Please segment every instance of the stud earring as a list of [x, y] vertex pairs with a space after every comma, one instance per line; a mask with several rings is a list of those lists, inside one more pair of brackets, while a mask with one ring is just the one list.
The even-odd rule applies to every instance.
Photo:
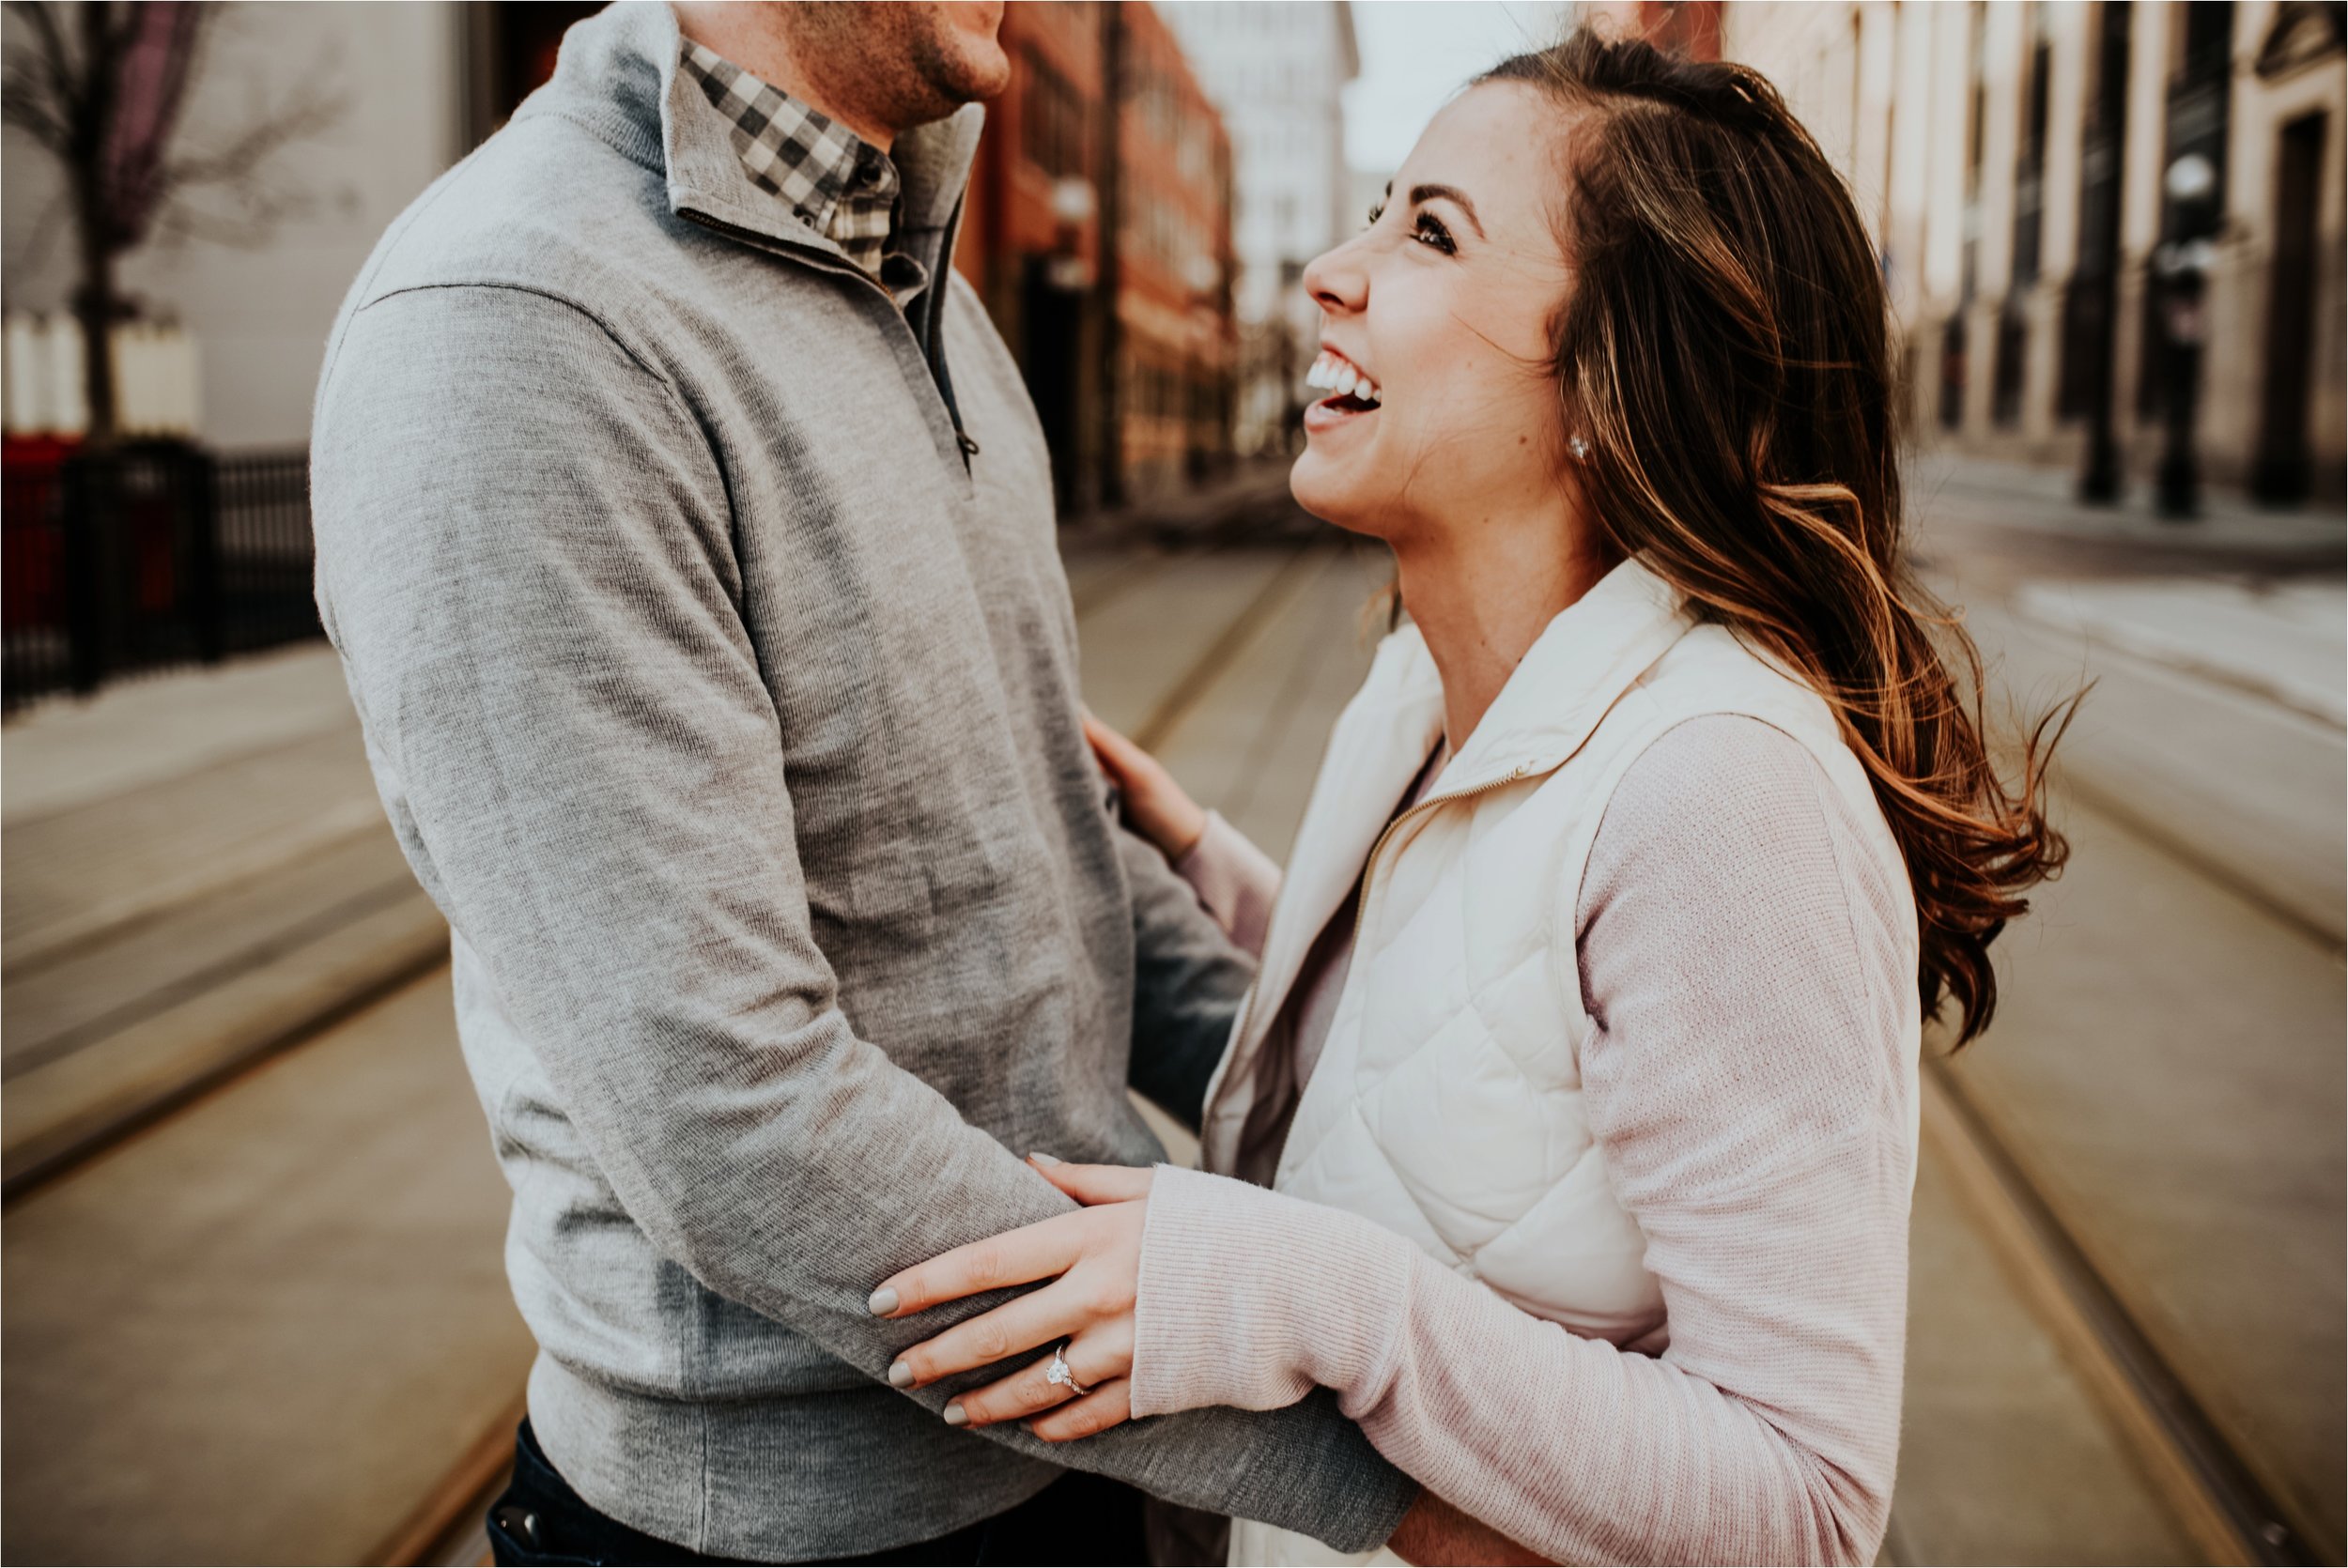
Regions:
[[1587, 439], [1578, 433], [1569, 438], [1568, 448], [1571, 456], [1577, 461], [1586, 461], [1590, 449]]

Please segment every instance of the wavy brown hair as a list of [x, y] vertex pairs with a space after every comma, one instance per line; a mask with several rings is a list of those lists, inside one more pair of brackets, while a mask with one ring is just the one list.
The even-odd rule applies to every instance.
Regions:
[[1766, 78], [1739, 64], [1676, 59], [1641, 41], [1605, 39], [1583, 29], [1553, 48], [1512, 57], [1477, 80], [1530, 84], [1560, 103], [1565, 249], [1577, 275], [1555, 327], [1555, 367], [1568, 426], [1589, 442], [1577, 469], [1596, 528], [1683, 593], [1692, 609], [1806, 680], [1829, 701], [1904, 854], [1921, 921], [1920, 989], [1927, 1017], [1954, 1003], [1958, 1046], [1989, 1024], [1997, 998], [1988, 945], [2068, 854], [2046, 816], [2047, 762], [2078, 699], [2044, 715], [2020, 740], [2015, 781], [2001, 779], [1985, 749], [1981, 660], [1969, 634], [1917, 582], [1906, 560], [1890, 312], [1876, 257], [1846, 186]]

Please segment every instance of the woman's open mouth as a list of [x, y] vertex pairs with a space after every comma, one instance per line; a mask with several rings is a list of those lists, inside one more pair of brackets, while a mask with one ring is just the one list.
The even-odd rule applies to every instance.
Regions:
[[1306, 407], [1303, 420], [1307, 431], [1328, 429], [1376, 411], [1382, 404], [1382, 392], [1375, 381], [1341, 355], [1324, 348], [1305, 375], [1306, 385], [1333, 393]]

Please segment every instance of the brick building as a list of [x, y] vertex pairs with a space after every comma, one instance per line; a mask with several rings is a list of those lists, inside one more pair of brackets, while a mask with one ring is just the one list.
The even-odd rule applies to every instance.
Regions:
[[1014, 66], [1012, 87], [992, 104], [956, 256], [1023, 367], [1052, 450], [1063, 512], [1076, 512], [1175, 487], [1228, 459], [1238, 344], [1231, 305], [1231, 153], [1228, 135], [1170, 33], [1149, 4], [1065, 0], [1009, 6], [1001, 36]]

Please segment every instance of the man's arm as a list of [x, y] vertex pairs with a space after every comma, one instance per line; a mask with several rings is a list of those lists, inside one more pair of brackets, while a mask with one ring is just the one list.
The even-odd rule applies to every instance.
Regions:
[[[811, 931], [775, 711], [740, 614], [726, 496], [704, 435], [669, 386], [581, 310], [519, 288], [414, 289], [368, 305], [348, 323], [318, 402], [314, 484], [321, 602], [347, 665], [401, 838], [428, 891], [483, 961], [619, 1200], [654, 1244], [711, 1289], [790, 1326], [880, 1381], [896, 1352], [945, 1320], [875, 1320], [864, 1301], [877, 1280], [955, 1245], [1059, 1212], [1068, 1201], [846, 1024]], [[1175, 1500], [1282, 1523], [1352, 1549], [1383, 1540], [1415, 1492], [1325, 1400], [1267, 1418], [1218, 1410], [1151, 1423], [1050, 1457], [1120, 1477]], [[1043, 1447], [1016, 1429], [983, 1436], [1040, 1454]]]
[[1129, 1072], [1130, 1084], [1195, 1132], [1201, 1125], [1207, 1086], [1226, 1046], [1255, 968], [1254, 961], [1234, 944], [1201, 903], [1197, 890], [1170, 869], [1159, 849], [1127, 830], [1120, 829], [1120, 848], [1132, 893], [1136, 955], [1133, 1052]]

